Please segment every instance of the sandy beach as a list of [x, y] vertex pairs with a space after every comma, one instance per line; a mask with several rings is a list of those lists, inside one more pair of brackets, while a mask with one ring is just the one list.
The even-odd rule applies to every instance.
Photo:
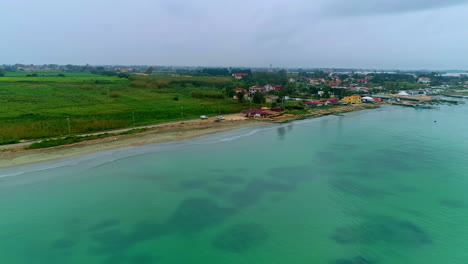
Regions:
[[[190, 139], [210, 134], [225, 132], [237, 129], [265, 124], [265, 122], [285, 122], [298, 119], [319, 117], [324, 115], [335, 114], [372, 108], [376, 107], [375, 105], [357, 105], [341, 106], [333, 108], [315, 109], [308, 114], [300, 115], [291, 115], [287, 114], [274, 118], [255, 120], [249, 120], [239, 114], [226, 115], [225, 120], [217, 122], [216, 118], [211, 118], [207, 120], [191, 120], [171, 122], [154, 125], [145, 126], [148, 130], [137, 134], [121, 135], [55, 147], [45, 149], [25, 150], [24, 147], [28, 144], [19, 144], [7, 146], [0, 146], [0, 168], [14, 167], [31, 164], [56, 160], [67, 159], [103, 151], [126, 147], [167, 142]], [[123, 130], [115, 130], [110, 132], [125, 131]]]
[[225, 120], [216, 123], [214, 118], [206, 120], [190, 120], [182, 122], [173, 122], [149, 126], [147, 131], [141, 133], [115, 136], [72, 144], [43, 149], [25, 150], [25, 144], [18, 144], [18, 146], [8, 146], [8, 148], [0, 146], [0, 168], [12, 167], [50, 161], [71, 158], [104, 151], [125, 147], [167, 142], [182, 140], [198, 137], [210, 134], [224, 132], [265, 123], [253, 120], [248, 120], [239, 115], [228, 115]]

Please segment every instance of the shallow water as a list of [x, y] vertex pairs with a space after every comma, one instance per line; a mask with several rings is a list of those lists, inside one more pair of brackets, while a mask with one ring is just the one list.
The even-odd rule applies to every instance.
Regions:
[[245, 129], [181, 142], [129, 148], [97, 154], [68, 161], [56, 162], [0, 171], [0, 263], [73, 263], [137, 263], [223, 263], [228, 264], [251, 263], [330, 263], [334, 264], [395, 263], [467, 263], [468, 213], [468, 132], [468, 105], [442, 106], [440, 110], [423, 110], [389, 107], [284, 124]]

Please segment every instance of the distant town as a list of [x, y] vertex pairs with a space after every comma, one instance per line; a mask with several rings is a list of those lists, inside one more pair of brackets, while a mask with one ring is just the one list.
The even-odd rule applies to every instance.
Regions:
[[[436, 108], [438, 103], [457, 103], [449, 97], [466, 97], [468, 93], [468, 73], [464, 71], [433, 72], [429, 71], [388, 71], [345, 69], [293, 69], [261, 68], [134, 66], [58, 65], [54, 64], [38, 65], [0, 65], [0, 103], [4, 108], [0, 115], [0, 146], [34, 139], [73, 135], [155, 124], [164, 122], [199, 118], [217, 121], [224, 121], [224, 115], [239, 114], [245, 118], [278, 121], [317, 115], [359, 110], [383, 104], [390, 104], [418, 108]], [[83, 140], [74, 137], [73, 142]]]

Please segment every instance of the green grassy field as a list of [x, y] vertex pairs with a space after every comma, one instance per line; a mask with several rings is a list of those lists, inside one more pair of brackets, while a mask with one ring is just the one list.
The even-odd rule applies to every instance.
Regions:
[[67, 77], [87, 77], [98, 78], [102, 77], [102, 76], [87, 72], [30, 72], [21, 71], [17, 72], [7, 72], [5, 73], [5, 77], [25, 77], [28, 75], [36, 74], [39, 76], [45, 76], [54, 77], [58, 75], [59, 74], [63, 74]]
[[[21, 82], [25, 83], [32, 82], [57, 82], [61, 83], [66, 82], [92, 82], [97, 80], [104, 81], [110, 81], [117, 82], [122, 80], [115, 76], [103, 76], [89, 73], [57, 72], [16, 72], [10, 73], [9, 71], [5, 76], [0, 78], [0, 82]], [[27, 75], [37, 74], [37, 77], [27, 76]], [[64, 77], [57, 76], [63, 73]]]
[[133, 117], [135, 118], [135, 125], [139, 125], [191, 118], [195, 118], [204, 115], [213, 116], [219, 113], [224, 114], [238, 112], [246, 107], [231, 99], [192, 98], [191, 92], [195, 90], [220, 91], [224, 85], [230, 82], [231, 78], [201, 77], [138, 77], [132, 80], [82, 73], [63, 73], [66, 77], [58, 77], [56, 73], [36, 73], [39, 77], [26, 77], [26, 73], [9, 73], [4, 77], [0, 77], [0, 144], [26, 139], [43, 138], [68, 134], [68, 117], [72, 134], [91, 132], [117, 128], [134, 126]]

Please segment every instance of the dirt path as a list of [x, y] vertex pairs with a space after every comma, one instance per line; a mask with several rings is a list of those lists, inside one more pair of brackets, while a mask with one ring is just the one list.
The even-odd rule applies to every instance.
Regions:
[[[85, 155], [119, 148], [183, 140], [202, 136], [210, 134], [224, 132], [241, 128], [264, 124], [264, 123], [253, 120], [237, 119], [233, 116], [224, 116], [231, 119], [215, 122], [215, 117], [205, 120], [192, 120], [180, 122], [170, 122], [156, 125], [144, 126], [149, 129], [140, 133], [112, 136], [94, 140], [90, 140], [72, 144], [43, 149], [24, 150], [25, 144], [32, 144], [32, 142], [10, 145], [6, 149], [5, 146], [0, 147], [0, 168], [12, 167], [42, 162], [72, 158]], [[127, 130], [115, 130], [116, 132]]]
[[[82, 136], [99, 135], [107, 133], [117, 134], [135, 129], [153, 129], [155, 128], [171, 126], [183, 123], [186, 124], [201, 124], [202, 122], [207, 123], [211, 121], [215, 121], [218, 117], [212, 117], [205, 120], [197, 119], [193, 119], [174, 121], [148, 125], [138, 126], [127, 128], [118, 129], [103, 131], [92, 133], [78, 134], [74, 136]], [[21, 149], [26, 147], [34, 143], [39, 142], [45, 140], [43, 139], [39, 140], [32, 140], [19, 143], [3, 145], [0, 145], [0, 150], [17, 149]], [[246, 120], [246, 118], [240, 114], [230, 114], [228, 115], [224, 115], [226, 121], [231, 121]]]

